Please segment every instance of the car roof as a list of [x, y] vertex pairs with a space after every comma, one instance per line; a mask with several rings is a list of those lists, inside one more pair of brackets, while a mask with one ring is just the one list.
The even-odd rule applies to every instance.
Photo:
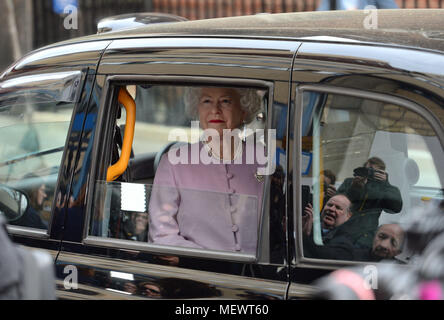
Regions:
[[[267, 14], [198, 20], [145, 26], [95, 35], [70, 40], [61, 43], [71, 42], [118, 39], [123, 38], [197, 36], [250, 38], [281, 38], [306, 41], [315, 40], [342, 42], [361, 42], [387, 44], [420, 48], [444, 52], [444, 9], [388, 9], [386, 10], [376, 10], [326, 11]], [[366, 24], [377, 28], [365, 28]]]

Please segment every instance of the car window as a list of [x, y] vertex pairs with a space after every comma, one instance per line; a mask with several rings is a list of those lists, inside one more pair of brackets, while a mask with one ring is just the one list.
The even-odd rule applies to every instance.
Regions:
[[[282, 136], [277, 135], [275, 130], [266, 130], [265, 116], [269, 97], [268, 87], [198, 86], [138, 84], [115, 85], [115, 91], [124, 90], [135, 104], [135, 126], [130, 158], [126, 170], [113, 181], [98, 179], [95, 183], [95, 194], [89, 235], [98, 237], [135, 241], [160, 246], [219, 251], [256, 256], [262, 230], [267, 230], [267, 259], [284, 254], [283, 244], [284, 234], [284, 180], [285, 154], [280, 154], [278, 162], [274, 158], [277, 149], [282, 150]], [[115, 145], [107, 163], [114, 164], [123, 153], [124, 137], [127, 133], [129, 111], [122, 107], [117, 114], [117, 121], [112, 133], [111, 144]], [[286, 123], [286, 116], [281, 117], [282, 105], [272, 127]], [[277, 211], [273, 216], [262, 214], [265, 209]], [[230, 129], [228, 138], [224, 141], [222, 129]], [[269, 228], [276, 228], [276, 236], [271, 237], [268, 233]], [[268, 203], [269, 192], [273, 193], [272, 204]]]
[[10, 224], [42, 229], [47, 229], [50, 217], [55, 185], [74, 106], [78, 92], [80, 77], [79, 73], [67, 73], [63, 72], [38, 76], [28, 76], [3, 82], [0, 86], [0, 184], [21, 191], [27, 196], [29, 205], [26, 211], [9, 219]]
[[394, 260], [401, 263], [408, 263], [412, 258], [406, 247], [404, 232], [409, 222], [418, 217], [425, 206], [438, 206], [443, 197], [443, 170], [444, 156], [441, 144], [430, 122], [420, 113], [421, 109], [388, 100], [384, 101], [347, 95], [343, 93], [324, 93], [313, 91], [303, 91], [303, 117], [306, 121], [302, 128], [301, 188], [302, 192], [300, 213], [304, 256], [311, 258], [364, 261]]

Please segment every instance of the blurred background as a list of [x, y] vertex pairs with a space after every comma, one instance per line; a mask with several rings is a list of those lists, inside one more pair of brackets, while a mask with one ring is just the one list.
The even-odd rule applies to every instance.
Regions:
[[[185, 17], [190, 20], [232, 16], [247, 15], [259, 13], [273, 13], [307, 11], [315, 11], [319, 6], [322, 0], [1, 0], [0, 5], [0, 45], [2, 49], [0, 53], [0, 70], [4, 70], [9, 65], [31, 50], [56, 42], [80, 36], [97, 33], [97, 22], [104, 17], [133, 12], [156, 12], [169, 13]], [[394, 0], [400, 8], [444, 8], [444, 0]], [[77, 22], [67, 29], [64, 23], [70, 14], [73, 18], [74, 13]], [[71, 6], [76, 10], [65, 13], [67, 6]]]

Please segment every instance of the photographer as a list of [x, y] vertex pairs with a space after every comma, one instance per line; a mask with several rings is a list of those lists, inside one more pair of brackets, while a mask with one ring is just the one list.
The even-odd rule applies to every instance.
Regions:
[[372, 157], [361, 167], [354, 169], [354, 178], [347, 178], [339, 188], [337, 193], [343, 193], [347, 195], [352, 203], [352, 210], [355, 212], [354, 219], [359, 219], [359, 223], [361, 227], [359, 238], [358, 246], [364, 248], [370, 248], [377, 228], [380, 214], [383, 210], [388, 213], [397, 213], [401, 211], [402, 207], [402, 199], [399, 189], [388, 182], [388, 175], [385, 171], [385, 164], [380, 158]]

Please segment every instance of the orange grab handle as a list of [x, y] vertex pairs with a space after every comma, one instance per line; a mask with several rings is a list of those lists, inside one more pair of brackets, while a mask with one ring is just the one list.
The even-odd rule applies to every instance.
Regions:
[[118, 101], [125, 107], [126, 111], [126, 123], [124, 133], [123, 143], [120, 157], [118, 161], [114, 164], [109, 167], [107, 171], [107, 181], [113, 181], [119, 177], [126, 169], [130, 158], [132, 145], [134, 134], [135, 123], [136, 105], [134, 100], [129, 94], [125, 88], [121, 88], [118, 97]]

